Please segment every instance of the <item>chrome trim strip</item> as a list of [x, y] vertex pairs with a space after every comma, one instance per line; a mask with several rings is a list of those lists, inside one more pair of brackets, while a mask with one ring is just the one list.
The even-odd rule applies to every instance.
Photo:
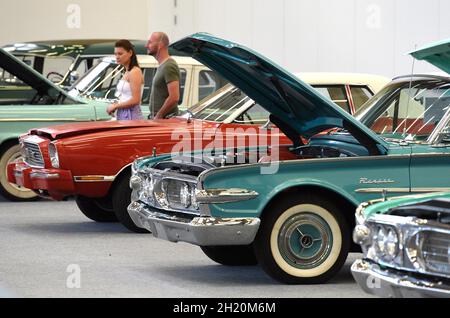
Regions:
[[[115, 180], [116, 176], [110, 176], [92, 175], [88, 175], [84, 176], [76, 176], [74, 177], [74, 181], [78, 183], [83, 183], [100, 182], [112, 182]], [[79, 180], [82, 178], [102, 178], [102, 180]]]
[[431, 188], [412, 188], [411, 191], [412, 193], [416, 193], [439, 192], [449, 192], [450, 190], [450, 188], [445, 187], [439, 188], [438, 187], [434, 188], [430, 187]]
[[[91, 175], [83, 176], [75, 176], [74, 179], [75, 182], [83, 183], [86, 182], [112, 182], [126, 169], [132, 165], [132, 163], [130, 163], [122, 168], [115, 176], [103, 176], [99, 175], [95, 176]], [[104, 177], [104, 180], [92, 181], [84, 181], [78, 179], [83, 177]]]
[[209, 189], [197, 191], [196, 195], [196, 199], [198, 203], [203, 203], [207, 204], [214, 203], [228, 203], [249, 200], [256, 198], [259, 194], [254, 191], [243, 189]]
[[410, 188], [362, 188], [360, 189], [356, 189], [355, 192], [358, 193], [382, 193], [387, 192], [387, 193], [391, 192], [400, 193], [410, 193]]
[[96, 121], [93, 119], [88, 119], [68, 118], [24, 118], [26, 119], [19, 118], [13, 119], [9, 118], [11, 119], [0, 119], [0, 122], [51, 122], [72, 121], [79, 122]]
[[[415, 158], [424, 158], [431, 157], [429, 158], [440, 157], [450, 157], [450, 153], [422, 153], [418, 154], [412, 154], [412, 157]], [[448, 146], [450, 149], [450, 144]]]
[[51, 179], [59, 179], [60, 175], [57, 173], [52, 173], [36, 172], [32, 172], [31, 174], [30, 172], [30, 177], [33, 178]]
[[355, 190], [356, 193], [381, 193], [385, 192], [390, 193], [419, 193], [440, 192], [450, 192], [450, 188], [443, 187], [441, 188], [435, 188], [431, 187], [429, 188], [376, 188], [363, 188]]

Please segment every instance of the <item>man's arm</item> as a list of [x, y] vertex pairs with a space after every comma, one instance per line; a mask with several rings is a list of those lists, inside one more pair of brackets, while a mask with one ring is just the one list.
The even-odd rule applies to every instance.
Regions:
[[155, 116], [154, 119], [162, 119], [176, 106], [177, 106], [180, 98], [179, 83], [179, 81], [173, 81], [167, 84], [169, 94], [163, 105], [159, 111]]

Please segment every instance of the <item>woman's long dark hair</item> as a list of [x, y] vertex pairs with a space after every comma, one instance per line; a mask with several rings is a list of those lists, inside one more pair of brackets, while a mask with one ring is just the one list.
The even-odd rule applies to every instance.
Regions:
[[130, 41], [125, 39], [121, 39], [115, 43], [115, 48], [122, 48], [128, 52], [132, 52], [132, 55], [130, 59], [130, 63], [128, 68], [127, 71], [129, 71], [136, 67], [140, 68], [136, 54], [134, 47]]

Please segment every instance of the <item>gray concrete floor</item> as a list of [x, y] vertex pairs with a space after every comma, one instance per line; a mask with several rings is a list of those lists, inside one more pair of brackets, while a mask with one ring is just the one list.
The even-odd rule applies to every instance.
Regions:
[[[341, 272], [330, 282], [324, 285], [290, 286], [280, 284], [271, 279], [258, 267], [226, 267], [217, 264], [207, 258], [198, 247], [181, 243], [175, 244], [157, 239], [150, 235], [130, 233], [119, 224], [101, 224], [90, 221], [79, 212], [74, 202], [56, 202], [44, 201], [28, 203], [12, 203], [0, 198], [0, 297], [181, 297], [243, 297], [247, 298], [274, 297], [300, 298], [307, 297], [370, 297], [361, 291], [352, 278], [349, 268], [353, 261], [360, 254], [351, 254]], [[75, 265], [80, 271], [80, 288], [67, 288], [73, 286], [75, 274], [71, 265]]]

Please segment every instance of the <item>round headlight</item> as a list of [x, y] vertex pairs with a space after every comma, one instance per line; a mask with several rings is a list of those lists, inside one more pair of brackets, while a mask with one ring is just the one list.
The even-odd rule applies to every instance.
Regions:
[[191, 191], [189, 186], [187, 183], [183, 183], [181, 186], [180, 191], [180, 201], [182, 205], [186, 208], [188, 208], [191, 204]]
[[135, 175], [130, 178], [130, 188], [137, 191], [142, 189], [143, 182], [141, 178], [139, 176]]
[[353, 233], [353, 241], [357, 244], [361, 245], [365, 245], [370, 244], [370, 240], [371, 236], [370, 237], [371, 232], [369, 228], [367, 226], [363, 225], [357, 225], [354, 230]]
[[397, 256], [399, 248], [399, 241], [398, 236], [395, 230], [393, 229], [389, 229], [388, 232], [386, 240], [386, 257], [392, 260]]

